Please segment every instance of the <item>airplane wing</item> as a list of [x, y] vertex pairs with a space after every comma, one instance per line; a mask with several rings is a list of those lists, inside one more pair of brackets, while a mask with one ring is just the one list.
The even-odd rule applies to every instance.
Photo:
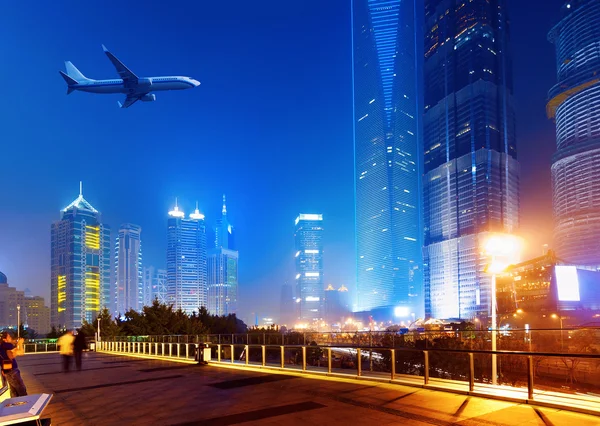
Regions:
[[138, 81], [138, 77], [126, 66], [103, 45], [102, 46], [103, 50], [115, 67], [119, 75], [123, 80], [126, 87], [132, 85], [136, 85]]
[[137, 95], [127, 95], [126, 99], [125, 99], [124, 103], [118, 102], [119, 106], [122, 108], [127, 108], [129, 107], [139, 100], [144, 94], [140, 95], [139, 94]]

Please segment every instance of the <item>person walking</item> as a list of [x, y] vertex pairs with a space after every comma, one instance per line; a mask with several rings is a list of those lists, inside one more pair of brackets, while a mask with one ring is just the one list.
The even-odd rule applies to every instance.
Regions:
[[87, 344], [86, 341], [85, 336], [80, 328], [74, 338], [73, 346], [73, 350], [75, 359], [75, 364], [78, 371], [81, 371], [82, 367], [82, 353], [86, 348]]
[[73, 355], [73, 343], [75, 338], [72, 331], [68, 331], [60, 337], [57, 342], [59, 349], [63, 362], [63, 372], [69, 372], [70, 368], [71, 359]]
[[2, 366], [2, 374], [9, 386], [11, 398], [27, 395], [27, 389], [21, 377], [16, 358], [16, 356], [24, 354], [23, 345], [24, 339], [22, 338], [15, 340], [10, 332], [5, 331], [0, 334], [0, 355]]

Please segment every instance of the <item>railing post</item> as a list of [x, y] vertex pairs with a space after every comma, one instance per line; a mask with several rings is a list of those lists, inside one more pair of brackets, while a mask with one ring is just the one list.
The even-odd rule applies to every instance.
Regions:
[[[235, 356], [234, 351], [234, 345], [232, 344], [230, 345], [231, 351], [231, 362], [233, 365]], [[233, 337], [232, 338], [233, 340]]]
[[155, 351], [154, 355], [157, 356], [158, 354], [158, 342], [155, 342]]
[[218, 362], [221, 362], [221, 344], [218, 344], [217, 347], [217, 354]]
[[396, 354], [395, 349], [391, 349], [391, 380], [393, 380], [395, 379], [396, 371]]
[[474, 355], [471, 351], [468, 355], [469, 355], [469, 391], [472, 392], [474, 391], [474, 381], [475, 377], [474, 368]]
[[186, 349], [186, 359], [189, 359], [189, 346], [190, 344], [188, 343], [187, 342], [185, 347]]
[[424, 385], [427, 385], [429, 382], [429, 352], [425, 350], [424, 352], [423, 350], [424, 358]]
[[46, 348], [46, 352], [48, 352], [48, 343], [45, 344]]
[[533, 357], [531, 356], [527, 356], [527, 367], [528, 389], [528, 399], [533, 400], [534, 398], [534, 376], [533, 361]]
[[262, 350], [262, 366], [264, 367], [266, 364], [266, 346], [264, 345], [263, 344], [261, 348]]
[[357, 348], [357, 376], [359, 376], [359, 378], [362, 374], [362, 364], [361, 353], [361, 349], [359, 348]]
[[302, 371], [306, 371], [306, 346], [302, 346]]
[[331, 348], [327, 348], [328, 364], [328, 373], [331, 374], [332, 372], [332, 353]]
[[280, 347], [281, 355], [280, 364], [282, 369], [285, 368], [285, 350], [283, 345], [281, 346]]
[[172, 353], [173, 343], [169, 343], [169, 356], [172, 357]]
[[249, 345], [247, 344], [246, 343], [244, 351], [245, 355], [245, 364], [248, 365], [249, 365]]
[[180, 358], [181, 354], [180, 356], [181, 351], [180, 349], [181, 347], [179, 343], [177, 343], [177, 357]]

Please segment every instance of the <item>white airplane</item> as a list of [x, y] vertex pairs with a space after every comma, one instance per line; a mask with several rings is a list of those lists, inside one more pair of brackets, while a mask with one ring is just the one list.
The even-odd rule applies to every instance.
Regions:
[[175, 90], [180, 90], [192, 88], [199, 86], [200, 82], [190, 77], [180, 76], [139, 77], [135, 74], [117, 58], [102, 45], [103, 50], [115, 67], [121, 79], [105, 80], [94, 80], [86, 77], [69, 61], [65, 61], [66, 73], [60, 71], [60, 73], [68, 85], [67, 95], [76, 90], [85, 92], [106, 94], [119, 93], [127, 94], [124, 103], [118, 102], [120, 108], [127, 108], [139, 100], [146, 102], [156, 101], [156, 95], [149, 93], [154, 91]]

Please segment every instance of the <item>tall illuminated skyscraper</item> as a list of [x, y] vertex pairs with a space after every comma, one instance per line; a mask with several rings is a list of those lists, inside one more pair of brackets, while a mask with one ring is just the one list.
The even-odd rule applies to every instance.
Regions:
[[102, 308], [106, 307], [113, 311], [113, 300], [110, 282], [111, 275], [110, 248], [110, 228], [102, 222], [100, 213], [82, 197], [81, 183], [79, 196], [69, 205], [61, 211], [61, 220], [54, 223], [51, 228], [51, 322], [55, 327], [71, 329], [80, 327], [84, 321], [93, 322]]
[[470, 318], [491, 313], [491, 277], [484, 271], [488, 262], [484, 247], [491, 233], [513, 233], [519, 227], [519, 165], [517, 161], [511, 63], [509, 47], [509, 23], [504, 0], [425, 0], [424, 95], [423, 143], [424, 147], [424, 221], [425, 239], [424, 260], [425, 308], [427, 316], [438, 318]]
[[600, 160], [600, 2], [596, 0], [570, 0], [562, 6], [562, 20], [549, 32], [548, 39], [556, 45], [558, 83], [550, 90], [547, 108], [548, 117], [554, 119], [556, 124], [557, 151], [552, 160], [553, 199], [555, 223], [554, 247], [557, 257], [572, 264], [600, 266]]
[[175, 310], [180, 308], [188, 314], [198, 313], [200, 308], [207, 305], [207, 268], [206, 235], [204, 215], [200, 213], [197, 206], [194, 212], [186, 220], [184, 212], [180, 210], [176, 203], [174, 209], [169, 212], [167, 240], [167, 295], [168, 303], [172, 304]]
[[370, 311], [380, 308], [387, 308], [390, 315], [394, 308], [405, 317], [422, 312], [422, 234], [421, 219], [419, 119], [417, 89], [419, 82], [419, 47], [416, 21], [421, 2], [417, 0], [352, 0], [353, 52], [354, 124], [357, 273], [357, 311]]
[[123, 224], [119, 229], [115, 249], [116, 302], [116, 313], [123, 314], [130, 309], [139, 311], [143, 305], [143, 291], [141, 235], [141, 227], [133, 224]]
[[216, 233], [215, 248], [208, 251], [208, 262], [207, 266], [208, 274], [208, 294], [207, 299], [209, 312], [215, 315], [229, 315], [237, 312], [238, 292], [238, 265], [239, 253], [234, 249], [233, 240], [233, 227], [228, 223], [225, 196], [223, 197], [222, 217], [217, 220], [216, 229]]
[[167, 289], [167, 271], [164, 269], [158, 269], [152, 266], [143, 268], [143, 306], [150, 306], [156, 298], [160, 304], [168, 304]]
[[300, 214], [295, 221], [295, 249], [296, 276], [297, 318], [302, 321], [310, 321], [324, 319], [324, 314], [323, 310], [324, 302], [323, 253], [323, 218], [321, 214]]

